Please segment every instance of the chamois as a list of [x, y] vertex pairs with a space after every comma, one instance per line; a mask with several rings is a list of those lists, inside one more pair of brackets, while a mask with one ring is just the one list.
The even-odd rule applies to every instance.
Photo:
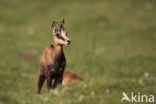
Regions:
[[[64, 18], [60, 23], [53, 21], [51, 25], [53, 37], [54, 39], [54, 45], [47, 46], [42, 53], [40, 60], [39, 70], [38, 77], [38, 84], [37, 93], [40, 93], [41, 91], [42, 86], [46, 78], [47, 82], [47, 87], [48, 91], [52, 88], [58, 87], [57, 86], [58, 84], [62, 84], [63, 74], [65, 69], [66, 63], [66, 59], [63, 50], [63, 45], [68, 45], [70, 44], [70, 40], [67, 36], [67, 33], [64, 27], [64, 22], [65, 24]], [[57, 29], [56, 30], [56, 26], [57, 24], [59, 28]]]
[[70, 72], [66, 72], [63, 74], [63, 78], [62, 85], [67, 86], [65, 85], [69, 85], [78, 81], [83, 81], [83, 79], [78, 75], [74, 73]]

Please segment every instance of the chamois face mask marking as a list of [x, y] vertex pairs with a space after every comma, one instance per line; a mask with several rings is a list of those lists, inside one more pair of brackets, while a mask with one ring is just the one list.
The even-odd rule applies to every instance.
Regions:
[[60, 34], [56, 34], [56, 36], [57, 38], [62, 40], [65, 41], [65, 40]]

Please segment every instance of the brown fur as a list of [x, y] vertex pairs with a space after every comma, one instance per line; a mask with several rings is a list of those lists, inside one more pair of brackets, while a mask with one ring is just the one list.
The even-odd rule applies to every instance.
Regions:
[[[63, 45], [68, 45], [70, 42], [69, 38], [66, 35], [66, 31], [64, 29], [64, 20], [61, 22], [60, 29], [55, 29], [55, 25], [54, 21], [52, 25], [54, 41], [54, 45], [49, 45], [51, 46], [46, 47], [42, 53], [40, 60], [39, 70], [38, 77], [38, 86], [37, 93], [40, 93], [41, 91], [42, 86], [46, 78], [47, 80], [47, 87], [49, 91], [51, 88], [55, 88], [58, 84], [62, 84], [63, 74], [65, 69], [66, 63], [66, 59], [63, 50]], [[62, 36], [63, 40], [62, 40], [56, 36], [58, 35]], [[54, 81], [53, 83], [51, 82]]]
[[78, 81], [82, 81], [82, 78], [74, 73], [70, 72], [67, 72], [63, 74], [63, 80], [62, 85], [68, 85], [74, 83]]

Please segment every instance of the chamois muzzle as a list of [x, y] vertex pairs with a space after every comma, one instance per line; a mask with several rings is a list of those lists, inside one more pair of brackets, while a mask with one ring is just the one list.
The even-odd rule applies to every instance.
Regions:
[[67, 40], [67, 45], [68, 45], [72, 42], [70, 40]]

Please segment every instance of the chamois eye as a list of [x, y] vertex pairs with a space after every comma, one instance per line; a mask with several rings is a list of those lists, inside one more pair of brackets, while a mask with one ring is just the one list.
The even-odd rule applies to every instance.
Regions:
[[61, 37], [61, 35], [60, 34], [56, 34], [56, 37], [60, 39]]
[[62, 40], [65, 41], [65, 40], [60, 34], [56, 34], [56, 36], [57, 38]]

